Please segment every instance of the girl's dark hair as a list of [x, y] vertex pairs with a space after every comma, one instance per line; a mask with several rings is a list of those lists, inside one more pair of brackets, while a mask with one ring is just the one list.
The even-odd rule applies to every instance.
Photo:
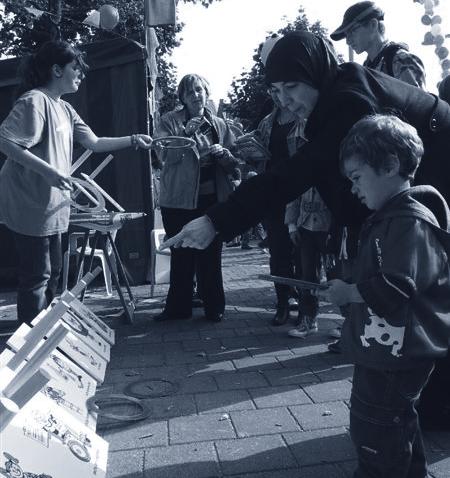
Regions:
[[76, 60], [83, 74], [86, 73], [89, 68], [84, 60], [82, 52], [67, 42], [63, 41], [48, 41], [41, 46], [36, 52], [25, 57], [20, 64], [18, 73], [22, 80], [18, 90], [18, 96], [34, 88], [46, 85], [51, 79], [51, 68], [56, 64], [63, 67], [75, 60]]

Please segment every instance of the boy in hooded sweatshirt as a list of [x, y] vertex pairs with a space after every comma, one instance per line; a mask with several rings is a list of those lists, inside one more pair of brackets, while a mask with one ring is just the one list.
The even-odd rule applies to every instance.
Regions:
[[431, 186], [410, 187], [423, 153], [423, 144], [415, 129], [394, 116], [376, 115], [364, 118], [356, 123], [342, 142], [340, 162], [341, 172], [352, 182], [352, 191], [373, 213], [365, 222], [360, 232], [354, 277], [355, 283], [350, 284], [340, 280], [332, 280], [320, 295], [338, 305], [349, 304], [349, 317], [345, 320], [342, 332], [343, 349], [355, 364], [351, 397], [350, 432], [357, 451], [358, 465], [354, 477], [427, 478], [427, 466], [416, 408], [419, 397], [434, 367], [434, 360], [447, 354], [450, 335], [450, 272], [447, 254], [450, 254], [449, 209], [442, 196]]

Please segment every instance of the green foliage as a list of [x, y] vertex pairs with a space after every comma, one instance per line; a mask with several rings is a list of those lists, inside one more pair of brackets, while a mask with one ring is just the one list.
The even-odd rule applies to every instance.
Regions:
[[[3, 0], [4, 10], [0, 10], [0, 54], [6, 56], [21, 56], [32, 51], [40, 44], [59, 32], [62, 38], [72, 43], [87, 43], [115, 38], [119, 35], [144, 43], [144, 2], [139, 0], [84, 0]], [[180, 45], [175, 36], [183, 29], [183, 23], [175, 26], [169, 25], [155, 28], [160, 46], [157, 51], [157, 60], [160, 73], [158, 84], [163, 96], [162, 110], [172, 109], [175, 103], [176, 77], [176, 69], [169, 59], [173, 49]], [[91, 10], [97, 9], [105, 3], [115, 6], [118, 10], [120, 19], [119, 23], [112, 32], [83, 25], [83, 21]], [[32, 7], [52, 14], [45, 14], [38, 20], [23, 7]], [[184, 2], [197, 3], [207, 7], [216, 0], [183, 0]], [[58, 9], [61, 14], [59, 20]]]
[[[248, 130], [255, 129], [262, 118], [271, 111], [271, 101], [267, 93], [267, 86], [264, 79], [264, 68], [258, 53], [258, 48], [255, 48], [255, 53], [253, 57], [254, 63], [250, 70], [242, 73], [239, 78], [235, 79], [232, 83], [229, 98], [230, 103], [226, 106], [225, 111], [229, 115], [240, 119]], [[292, 31], [309, 31], [325, 38], [328, 36], [327, 31], [319, 22], [310, 23], [304, 11], [303, 7], [300, 7], [297, 18], [275, 33], [282, 35]]]

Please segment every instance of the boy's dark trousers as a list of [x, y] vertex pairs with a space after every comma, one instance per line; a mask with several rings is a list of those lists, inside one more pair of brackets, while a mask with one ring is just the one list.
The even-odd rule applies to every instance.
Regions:
[[354, 371], [350, 415], [350, 433], [357, 452], [358, 464], [353, 478], [427, 478], [427, 467], [421, 431], [419, 425], [416, 407], [421, 391], [425, 386], [434, 366], [433, 362], [425, 361], [420, 365], [405, 371], [380, 371], [357, 365]]

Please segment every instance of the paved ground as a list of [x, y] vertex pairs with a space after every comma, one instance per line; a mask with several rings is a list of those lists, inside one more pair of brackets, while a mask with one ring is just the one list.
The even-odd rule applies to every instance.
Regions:
[[[117, 316], [120, 311], [118, 298], [106, 299], [100, 289], [90, 293], [85, 302], [117, 330], [117, 338], [101, 393], [121, 393], [130, 382], [150, 396], [145, 402], [150, 410], [150, 418], [129, 426], [100, 420], [97, 431], [110, 442], [110, 450], [107, 477], [112, 478], [211, 478], [215, 477], [254, 478], [343, 478], [352, 476], [355, 456], [347, 430], [349, 421], [348, 401], [350, 394], [352, 367], [339, 356], [327, 352], [328, 331], [343, 321], [328, 304], [321, 304], [319, 333], [306, 339], [294, 339], [287, 336], [288, 326], [275, 328], [270, 326], [274, 303], [274, 293], [270, 284], [256, 279], [257, 273], [268, 273], [268, 256], [256, 248], [250, 251], [235, 248], [224, 250], [224, 272], [227, 300], [226, 319], [217, 325], [203, 319], [201, 309], [196, 309], [194, 319], [167, 323], [153, 323], [152, 316], [160, 311], [167, 287], [158, 285], [154, 299], [149, 298], [149, 285], [132, 288], [138, 301], [135, 325], [124, 325]], [[450, 433], [427, 433], [426, 439], [432, 478], [450, 478]], [[11, 294], [2, 294], [0, 298], [0, 320], [15, 314]]]

